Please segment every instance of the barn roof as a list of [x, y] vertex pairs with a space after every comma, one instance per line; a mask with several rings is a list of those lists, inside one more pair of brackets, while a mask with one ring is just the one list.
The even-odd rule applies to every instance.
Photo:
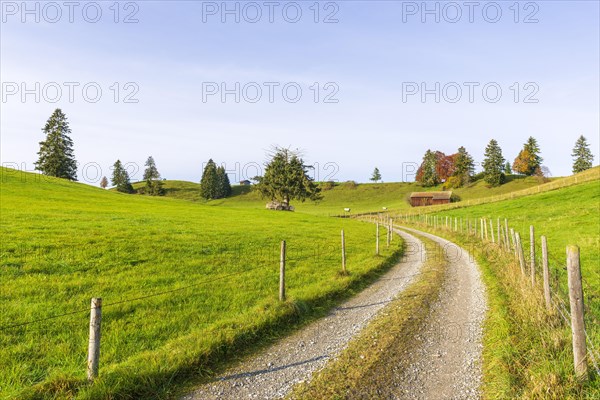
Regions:
[[452, 192], [450, 191], [435, 192], [431, 191], [433, 192], [413, 192], [410, 197], [413, 198], [431, 198], [434, 200], [448, 200], [451, 198]]

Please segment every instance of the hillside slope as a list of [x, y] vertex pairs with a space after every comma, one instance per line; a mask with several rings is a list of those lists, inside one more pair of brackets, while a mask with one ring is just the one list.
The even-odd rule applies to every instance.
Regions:
[[[408, 201], [410, 194], [415, 191], [432, 191], [443, 190], [442, 186], [425, 188], [417, 183], [393, 183], [361, 184], [355, 185], [345, 182], [337, 183], [331, 190], [323, 190], [323, 200], [316, 203], [310, 202], [292, 202], [298, 212], [320, 215], [339, 215], [344, 213], [344, 208], [351, 208], [351, 214], [366, 212], [381, 211], [384, 206], [391, 209], [406, 209], [410, 208]], [[207, 202], [200, 197], [200, 185], [196, 183], [183, 181], [163, 181], [167, 197], [204, 202], [209, 205], [239, 208], [252, 208], [261, 209], [265, 207], [266, 201], [253, 191], [251, 186], [233, 186], [233, 196], [226, 199]], [[497, 188], [488, 188], [482, 180], [472, 183], [466, 187], [453, 190], [456, 195], [462, 200], [468, 200], [514, 192], [540, 185], [538, 178], [510, 176], [507, 183]], [[136, 183], [133, 188], [140, 189], [144, 183]]]
[[[536, 252], [538, 283], [542, 279], [539, 265], [541, 265], [541, 235], [546, 236], [548, 241], [550, 278], [553, 299], [568, 309], [569, 305], [567, 272], [566, 267], [566, 247], [573, 244], [579, 246], [584, 293], [585, 317], [589, 351], [594, 353], [600, 363], [600, 177], [596, 180], [546, 192], [519, 198], [431, 213], [438, 216], [438, 221], [444, 221], [448, 216], [452, 222], [456, 218], [465, 221], [470, 220], [473, 224], [478, 223], [478, 219], [483, 218], [494, 221], [507, 219], [510, 226], [520, 233], [523, 243], [525, 257], [528, 265], [530, 250], [529, 232], [531, 224], [535, 229], [536, 241], [535, 246]], [[548, 374], [554, 373], [553, 367], [549, 365], [539, 369]], [[479, 251], [481, 245], [475, 245], [472, 251], [485, 257], [485, 252]], [[572, 366], [570, 362], [566, 364], [568, 372]], [[569, 362], [569, 352], [564, 356]], [[498, 265], [497, 268], [505, 268], [505, 265]], [[565, 351], [569, 350], [570, 342], [568, 344]], [[551, 384], [561, 386], [559, 382]], [[600, 389], [596, 384], [596, 390]]]
[[[245, 209], [221, 208], [175, 199], [126, 195], [63, 180], [0, 168], [0, 294], [0, 389], [8, 398], [40, 398], [69, 397], [94, 398], [157, 398], [170, 393], [174, 382], [199, 373], [204, 374], [232, 351], [276, 335], [302, 321], [321, 313], [374, 277], [386, 266], [387, 259], [402, 246], [397, 240], [378, 257], [374, 253], [374, 228], [357, 221], [321, 218], [304, 214]], [[89, 307], [91, 297], [103, 297], [101, 380], [93, 386], [85, 386], [85, 361], [88, 337]], [[277, 302], [280, 240], [287, 240], [288, 254], [286, 281], [289, 302]], [[345, 230], [349, 276], [340, 274], [340, 231]]]

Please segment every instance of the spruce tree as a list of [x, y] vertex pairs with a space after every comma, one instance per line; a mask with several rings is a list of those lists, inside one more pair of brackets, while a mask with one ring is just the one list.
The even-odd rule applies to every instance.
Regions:
[[162, 186], [162, 182], [160, 180], [160, 174], [157, 169], [155, 162], [152, 156], [149, 156], [145, 164], [146, 168], [144, 172], [143, 178], [145, 181], [145, 193], [149, 195], [156, 196], [164, 194], [164, 190]]
[[60, 109], [56, 109], [47, 121], [45, 126], [42, 130], [46, 135], [46, 139], [40, 143], [40, 151], [37, 153], [39, 157], [34, 167], [45, 175], [47, 175], [76, 181], [77, 165], [74, 155], [73, 146], [73, 142], [70, 137], [71, 131], [66, 115]]
[[376, 183], [382, 179], [379, 169], [376, 166], [375, 168], [370, 179], [372, 181]]
[[574, 158], [573, 169], [574, 174], [584, 171], [591, 168], [593, 161], [594, 157], [590, 150], [589, 145], [586, 138], [582, 134], [576, 142], [575, 146], [573, 149], [572, 157]]
[[117, 191], [125, 193], [133, 193], [133, 188], [130, 182], [129, 176], [127, 172], [123, 166], [120, 160], [117, 160], [113, 166], [113, 173], [111, 181], [113, 186], [116, 187]]
[[213, 199], [217, 199], [219, 192], [219, 183], [217, 167], [213, 160], [211, 158], [206, 165], [203, 172], [200, 184], [201, 186], [200, 190], [202, 197], [208, 200]]
[[227, 174], [224, 167], [217, 167], [217, 181], [218, 183], [217, 198], [225, 198], [230, 196], [232, 191], [231, 185]]
[[423, 158], [422, 164], [417, 172], [417, 176], [416, 179], [424, 186], [434, 186], [440, 184], [440, 180], [437, 169], [438, 155], [434, 152], [428, 149]]
[[512, 169], [511, 165], [509, 161], [506, 161], [505, 168], [504, 166], [504, 171], [505, 175], [511, 175], [512, 173]]
[[474, 173], [474, 160], [472, 156], [466, 151], [465, 147], [461, 146], [458, 150], [458, 153], [454, 155], [454, 170], [452, 176], [456, 178], [460, 186], [469, 183]]
[[540, 173], [541, 164], [543, 159], [540, 155], [540, 149], [536, 139], [530, 136], [526, 143], [513, 163], [513, 170], [518, 173], [523, 175], [532, 176]]
[[100, 182], [100, 187], [104, 189], [108, 186], [108, 180], [106, 176], [103, 176], [103, 177]]
[[501, 148], [496, 140], [492, 139], [486, 148], [485, 152], [485, 156], [483, 164], [484, 174], [484, 179], [490, 186], [498, 186], [505, 182], [504, 167], [505, 160], [503, 156]]

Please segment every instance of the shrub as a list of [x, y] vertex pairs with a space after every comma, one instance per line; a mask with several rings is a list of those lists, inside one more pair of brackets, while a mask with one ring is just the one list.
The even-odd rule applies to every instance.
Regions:
[[332, 190], [334, 187], [335, 186], [335, 182], [333, 181], [326, 181], [321, 184], [321, 190], [323, 191]]

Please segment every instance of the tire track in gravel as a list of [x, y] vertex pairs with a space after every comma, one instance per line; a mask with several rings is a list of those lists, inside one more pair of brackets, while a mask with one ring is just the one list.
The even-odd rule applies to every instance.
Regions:
[[446, 280], [441, 292], [439, 300], [434, 305], [427, 323], [416, 338], [416, 344], [407, 356], [410, 360], [410, 367], [398, 375], [394, 391], [394, 397], [400, 399], [479, 399], [482, 373], [481, 359], [482, 349], [483, 324], [487, 307], [485, 289], [478, 267], [468, 252], [452, 242], [434, 235], [401, 226], [401, 229], [420, 235], [436, 242], [444, 248], [444, 255], [449, 261]]
[[370, 286], [332, 311], [331, 313], [254, 355], [248, 357], [210, 382], [201, 386], [193, 392], [183, 397], [182, 400], [227, 399], [272, 399], [284, 397], [295, 384], [309, 380], [313, 373], [324, 367], [328, 360], [335, 356], [346, 347], [349, 341], [366, 326], [369, 321], [388, 303], [409, 286], [419, 272], [425, 258], [425, 250], [421, 241], [410, 234], [400, 232], [406, 243], [406, 251], [401, 261]]

